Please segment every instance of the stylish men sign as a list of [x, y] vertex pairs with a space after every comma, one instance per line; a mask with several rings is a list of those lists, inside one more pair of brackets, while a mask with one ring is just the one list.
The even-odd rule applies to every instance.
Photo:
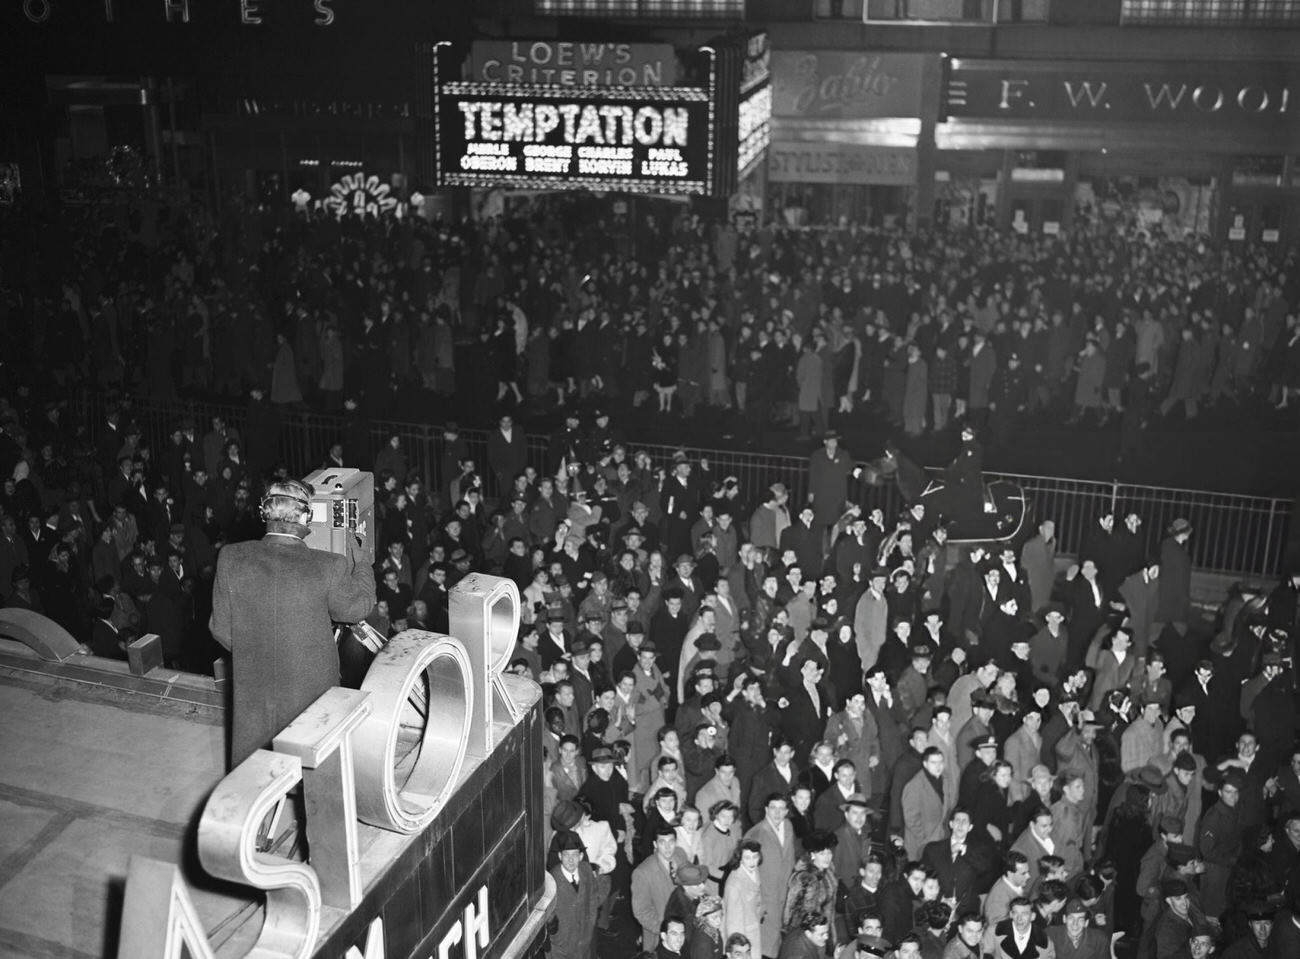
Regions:
[[[518, 630], [519, 591], [510, 580], [473, 574], [450, 591], [451, 636], [411, 630], [394, 637], [377, 656], [359, 691], [334, 687], [277, 736], [272, 749], [255, 752], [215, 786], [198, 825], [198, 859], [211, 876], [266, 892], [265, 916], [259, 936], [246, 955], [306, 958], [320, 950], [338, 954], [364, 939], [366, 959], [406, 959], [410, 956], [475, 957], [491, 952], [491, 914], [517, 920], [533, 893], [524, 880], [528, 831], [523, 799], [508, 820], [483, 812], [466, 830], [466, 854], [453, 826], [438, 835], [424, 832], [446, 808], [448, 817], [510, 786], [519, 796], [532, 796], [524, 768], [508, 766], [534, 752], [532, 743], [513, 742], [538, 695], [535, 685], [503, 674]], [[140, 959], [179, 959], [185, 949], [197, 959], [214, 956], [188, 890], [175, 866], [135, 856], [128, 873], [119, 955]], [[256, 835], [268, 814], [301, 781], [307, 816], [308, 863], [255, 851]], [[414, 761], [397, 756], [399, 735], [419, 712], [425, 719]], [[488, 768], [496, 778], [456, 795], [458, 785]]]
[[950, 62], [945, 85], [945, 113], [950, 119], [988, 118], [1172, 124], [1195, 124], [1202, 127], [1296, 129], [1300, 123], [1300, 68], [1293, 64], [1172, 62], [1148, 63], [1002, 61], [955, 59]]
[[518, 87], [469, 83], [446, 83], [440, 86], [437, 118], [438, 180], [443, 185], [514, 186], [532, 188], [555, 188], [577, 185], [644, 193], [705, 194], [712, 177], [713, 121], [707, 90], [683, 87], [574, 89], [559, 87]]
[[777, 142], [770, 148], [768, 160], [768, 176], [774, 182], [780, 182], [912, 186], [916, 184], [916, 151], [909, 148], [897, 148], [821, 142]]

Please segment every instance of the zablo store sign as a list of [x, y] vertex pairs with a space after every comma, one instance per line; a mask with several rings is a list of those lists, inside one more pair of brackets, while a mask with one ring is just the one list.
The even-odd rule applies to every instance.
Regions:
[[[525, 765], [535, 752], [537, 687], [504, 673], [519, 625], [519, 594], [512, 581], [473, 573], [450, 591], [451, 636], [412, 630], [395, 637], [376, 657], [360, 690], [332, 688], [276, 737], [272, 749], [255, 752], [219, 782], [205, 806], [198, 825], [198, 858], [209, 875], [265, 893], [265, 917], [257, 940], [244, 955], [306, 958], [315, 954], [356, 955], [369, 959], [475, 959], [497, 955], [519, 929], [545, 879], [540, 867], [529, 870], [527, 808], [541, 792], [530, 788]], [[129, 867], [118, 955], [140, 959], [212, 959], [214, 949], [200, 923], [193, 898], [176, 865], [134, 856]], [[310, 863], [255, 853], [256, 835], [266, 815], [300, 782], [306, 799]], [[428, 675], [427, 720], [410, 778], [399, 786], [394, 770], [399, 730], [410, 699]], [[458, 818], [446, 831], [439, 827], [484, 799], [482, 792], [519, 796], [505, 811], [508, 821], [490, 825], [485, 812], [471, 843], [461, 840]], [[478, 783], [479, 773], [493, 770], [500, 784]], [[463, 772], [470, 784], [457, 794]]]
[[1147, 64], [1010, 62], [954, 59], [950, 62], [945, 84], [945, 111], [948, 119], [1003, 119], [1189, 124], [1278, 130], [1295, 126], [1300, 104], [1300, 69], [1293, 65], [1194, 63]]

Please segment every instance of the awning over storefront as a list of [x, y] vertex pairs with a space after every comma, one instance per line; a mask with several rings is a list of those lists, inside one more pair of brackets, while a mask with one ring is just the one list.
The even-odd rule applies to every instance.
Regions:
[[1150, 152], [1170, 151], [1233, 155], [1280, 155], [1300, 152], [1300, 131], [1285, 129], [1280, 123], [1274, 132], [1203, 129], [1182, 126], [1162, 127], [1135, 123], [1113, 124], [981, 120], [948, 120], [935, 126], [935, 145], [940, 150], [1019, 149], [1084, 151], [1106, 149], [1114, 151]]

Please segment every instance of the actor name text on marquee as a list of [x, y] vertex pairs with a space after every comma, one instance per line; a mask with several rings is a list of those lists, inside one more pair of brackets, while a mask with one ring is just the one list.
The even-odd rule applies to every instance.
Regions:
[[677, 148], [651, 148], [637, 171], [632, 148], [608, 147], [526, 145], [522, 157], [511, 155], [509, 145], [473, 143], [467, 146], [467, 154], [459, 160], [463, 170], [567, 174], [573, 172], [588, 175], [684, 177], [689, 173], [688, 165]]

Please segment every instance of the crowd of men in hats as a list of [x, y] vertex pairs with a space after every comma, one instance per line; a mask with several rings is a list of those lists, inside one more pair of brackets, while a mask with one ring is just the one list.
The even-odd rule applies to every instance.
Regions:
[[[1112, 941], [1143, 959], [1202, 955], [1213, 946], [1237, 956], [1291, 956], [1300, 928], [1300, 758], [1292, 667], [1300, 573], [1263, 598], [1234, 597], [1217, 622], [1206, 619], [1191, 599], [1190, 523], [1180, 518], [1151, 537], [1133, 509], [1099, 516], [1076, 559], [1060, 559], [1050, 518], [1015, 542], [951, 543], [946, 523], [913, 501], [895, 518], [853, 503], [855, 463], [831, 432], [809, 462], [809, 501], [795, 503], [780, 483], [754, 496], [680, 453], [659, 469], [616, 439], [605, 452], [580, 443], [581, 416], [552, 445], [555, 475], [515, 476], [510, 499], [479, 528], [491, 531], [507, 523], [504, 561], [468, 535], [468, 566], [511, 575], [522, 589], [525, 625], [510, 668], [537, 679], [546, 691], [546, 792], [553, 852], [585, 850], [591, 876], [563, 873], [593, 894], [579, 914], [557, 909], [552, 932], [564, 955], [590, 956], [629, 907], [645, 950], [661, 956], [1108, 956]], [[429, 565], [449, 582], [463, 572], [436, 559]]]

